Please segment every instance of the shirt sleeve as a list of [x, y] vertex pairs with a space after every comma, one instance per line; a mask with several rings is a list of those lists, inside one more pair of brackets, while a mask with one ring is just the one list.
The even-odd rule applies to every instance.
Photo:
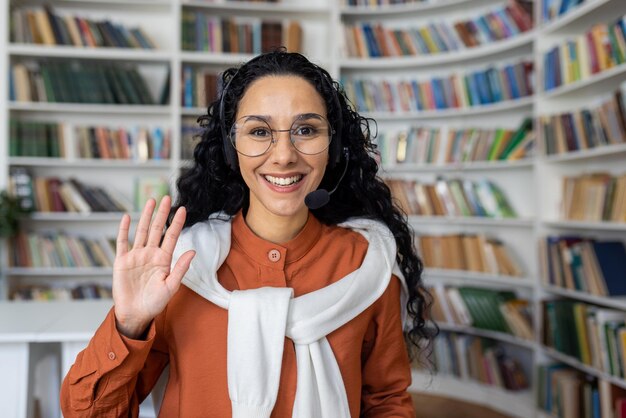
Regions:
[[132, 340], [118, 333], [115, 323], [114, 309], [111, 309], [104, 321], [96, 331], [86, 348], [78, 354], [75, 361], [62, 383], [60, 398], [61, 407], [64, 418], [81, 417], [137, 417], [139, 413], [139, 405], [152, 389], [168, 362], [168, 355], [162, 336], [164, 312], [152, 322], [147, 332], [145, 340]]
[[400, 296], [400, 281], [393, 275], [385, 292], [374, 305], [372, 322], [365, 338], [362, 359], [362, 382], [361, 417], [415, 417], [415, 413], [411, 395], [406, 391], [411, 382], [411, 368], [402, 330]]

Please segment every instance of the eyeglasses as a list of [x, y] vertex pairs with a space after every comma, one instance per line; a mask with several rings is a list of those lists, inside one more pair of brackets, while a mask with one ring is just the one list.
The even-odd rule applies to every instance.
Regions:
[[319, 154], [328, 148], [334, 132], [325, 118], [317, 114], [304, 114], [296, 118], [288, 130], [281, 130], [273, 129], [263, 117], [257, 116], [243, 116], [234, 123], [230, 131], [230, 140], [237, 152], [250, 157], [264, 155], [277, 140], [276, 132], [289, 132], [291, 143], [298, 152], [308, 155]]

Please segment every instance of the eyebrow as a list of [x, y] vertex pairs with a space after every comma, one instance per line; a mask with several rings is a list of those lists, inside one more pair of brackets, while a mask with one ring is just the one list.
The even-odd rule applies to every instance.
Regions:
[[[297, 114], [293, 120], [300, 119], [316, 119], [323, 118], [323, 116], [319, 114], [310, 112], [310, 113]], [[262, 120], [269, 123], [272, 119], [272, 115], [245, 115], [241, 117], [243, 118], [252, 119], [257, 119]]]

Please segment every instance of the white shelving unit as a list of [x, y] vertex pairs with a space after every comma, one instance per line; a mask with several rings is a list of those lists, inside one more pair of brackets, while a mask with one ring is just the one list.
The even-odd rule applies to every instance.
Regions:
[[[271, 4], [220, 1], [213, 3], [197, 0], [54, 0], [53, 5], [58, 11], [96, 18], [106, 17], [125, 24], [138, 24], [160, 45], [158, 50], [103, 49], [11, 44], [8, 37], [10, 7], [23, 5], [16, 0], [9, 0], [0, 16], [0, 66], [7, 75], [13, 62], [38, 59], [131, 62], [143, 67], [170, 67], [170, 105], [136, 106], [55, 103], [18, 103], [9, 101], [8, 77], [0, 77], [0, 148], [0, 189], [7, 185], [9, 166], [28, 166], [38, 175], [76, 175], [93, 184], [119, 186], [121, 193], [132, 196], [131, 177], [158, 174], [173, 182], [181, 169], [189, 164], [181, 158], [181, 121], [183, 117], [197, 117], [207, 110], [202, 108], [185, 108], [180, 106], [181, 68], [187, 64], [219, 71], [253, 58], [248, 54], [220, 54], [182, 50], [181, 17], [184, 10], [208, 12], [224, 17], [239, 16], [282, 20], [297, 19], [303, 26], [304, 52], [315, 62], [328, 69], [333, 76], [422, 76], [514, 61], [528, 56], [535, 59], [535, 95], [517, 100], [463, 109], [399, 113], [365, 112], [364, 116], [375, 118], [380, 129], [393, 131], [413, 125], [504, 128], [514, 129], [525, 116], [538, 116], [577, 108], [586, 104], [591, 98], [611, 92], [621, 82], [626, 81], [626, 64], [575, 83], [546, 92], [542, 91], [543, 52], [598, 22], [606, 22], [626, 13], [626, 3], [622, 0], [588, 0], [564, 16], [516, 37], [470, 49], [417, 57], [359, 59], [343, 57], [341, 24], [373, 20], [416, 25], [432, 20], [473, 16], [502, 4], [505, 0], [433, 0], [429, 2], [380, 7], [347, 7], [331, 0], [316, 2], [289, 0]], [[536, 247], [537, 239], [545, 234], [569, 234], [626, 239], [626, 224], [566, 221], [559, 218], [560, 180], [564, 175], [602, 170], [618, 173], [626, 172], [626, 145], [617, 145], [553, 156], [538, 155], [531, 160], [511, 162], [480, 162], [440, 165], [395, 164], [383, 167], [381, 175], [396, 178], [432, 179], [438, 176], [494, 179], [506, 190], [520, 217], [512, 219], [410, 216], [409, 221], [416, 233], [481, 233], [498, 238], [513, 250], [524, 268], [524, 277], [514, 278], [467, 272], [426, 269], [425, 283], [510, 289], [529, 296], [535, 307], [536, 341], [526, 341], [504, 334], [441, 323], [442, 330], [492, 339], [530, 353], [530, 370], [545, 361], [561, 361], [592, 375], [604, 378], [621, 387], [626, 387], [626, 381], [605, 374], [542, 345], [539, 338], [540, 303], [544, 298], [563, 297], [626, 311], [626, 302], [541, 285]], [[148, 125], [169, 128], [172, 133], [171, 159], [141, 162], [78, 159], [73, 154], [62, 160], [8, 156], [8, 117], [76, 124]], [[547, 417], [546, 413], [537, 410], [531, 391], [516, 393], [446, 376], [432, 376], [415, 371], [412, 388], [483, 404], [505, 413], [520, 417]], [[92, 213], [88, 215], [60, 214], [34, 214], [28, 221], [28, 228], [76, 231], [87, 229], [93, 236], [114, 235], [121, 214]], [[0, 297], [5, 298], [10, 280], [73, 283], [88, 280], [103, 282], [110, 280], [111, 269], [52, 269], [2, 268], [0, 272]], [[155, 93], [166, 77], [153, 76]], [[535, 5], [535, 22], [540, 22], [540, 0]]]

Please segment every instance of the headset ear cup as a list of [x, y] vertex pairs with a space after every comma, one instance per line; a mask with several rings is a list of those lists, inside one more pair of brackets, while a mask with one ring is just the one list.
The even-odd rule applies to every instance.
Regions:
[[238, 160], [236, 151], [233, 146], [228, 137], [229, 136], [223, 136], [223, 147], [224, 157], [227, 165], [234, 171], [238, 171]]

